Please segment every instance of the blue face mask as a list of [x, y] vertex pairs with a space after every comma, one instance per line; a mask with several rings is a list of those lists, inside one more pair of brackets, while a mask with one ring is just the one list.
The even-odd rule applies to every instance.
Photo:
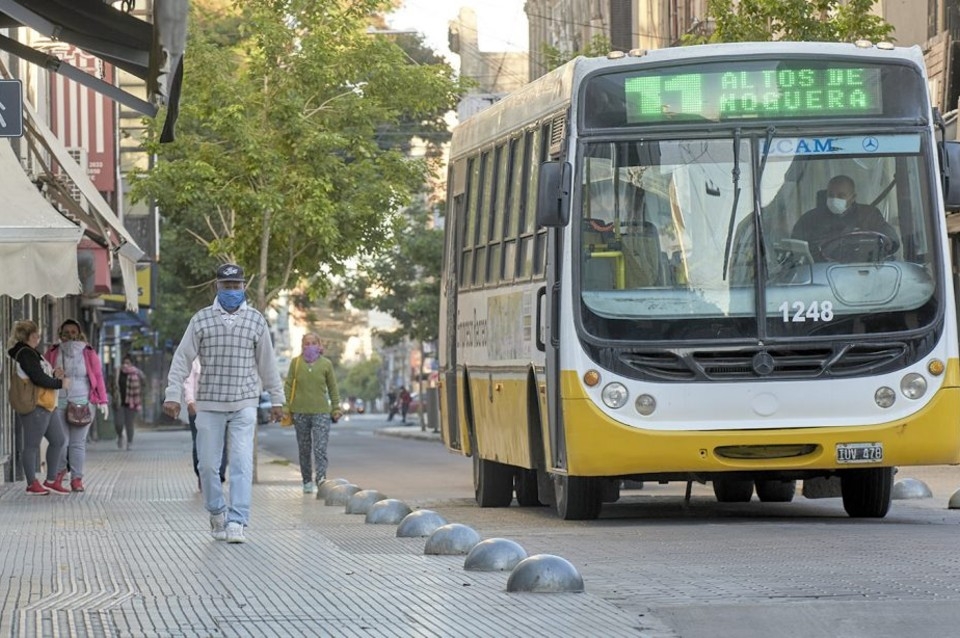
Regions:
[[217, 299], [221, 307], [229, 312], [236, 310], [243, 302], [245, 298], [245, 292], [242, 290], [221, 290], [217, 292]]

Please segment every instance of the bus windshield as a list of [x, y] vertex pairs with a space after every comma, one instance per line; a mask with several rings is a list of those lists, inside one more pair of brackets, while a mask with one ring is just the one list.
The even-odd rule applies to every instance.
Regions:
[[582, 148], [580, 215], [575, 239], [580, 245], [579, 280], [583, 325], [594, 337], [632, 341], [818, 337], [886, 333], [925, 327], [937, 316], [936, 251], [926, 154], [921, 133], [798, 136], [795, 132], [781, 136], [772, 129], [755, 134], [724, 137], [588, 142]]

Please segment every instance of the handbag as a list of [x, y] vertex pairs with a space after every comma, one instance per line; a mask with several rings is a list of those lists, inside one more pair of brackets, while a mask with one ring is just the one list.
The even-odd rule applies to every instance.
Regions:
[[25, 379], [20, 377], [15, 370], [12, 372], [8, 393], [8, 400], [12, 408], [19, 414], [23, 415], [31, 413], [38, 406], [38, 387], [34, 385], [29, 378]]
[[91, 424], [93, 420], [93, 413], [89, 403], [85, 404], [79, 404], [68, 401], [66, 411], [66, 420], [68, 425], [75, 427], [85, 427]]
[[[297, 377], [297, 372], [299, 364], [300, 358], [296, 358], [294, 366], [293, 381], [291, 389], [291, 395], [288, 401], [288, 405], [292, 405], [295, 394]], [[285, 410], [281, 419], [280, 422], [281, 427], [289, 427], [293, 425], [292, 412], [289, 410]]]

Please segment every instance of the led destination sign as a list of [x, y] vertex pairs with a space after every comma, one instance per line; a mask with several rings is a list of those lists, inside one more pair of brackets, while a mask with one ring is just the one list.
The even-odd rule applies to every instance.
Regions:
[[883, 111], [879, 68], [843, 67], [739, 70], [718, 72], [687, 72], [680, 74], [646, 74], [625, 79], [624, 88], [628, 123], [636, 123], [695, 117], [709, 120], [827, 116], [876, 115]]

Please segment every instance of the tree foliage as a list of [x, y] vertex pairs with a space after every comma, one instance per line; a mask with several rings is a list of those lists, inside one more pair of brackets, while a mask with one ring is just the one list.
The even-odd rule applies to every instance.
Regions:
[[382, 0], [284, 0], [238, 0], [228, 5], [220, 0], [198, 0], [193, 3], [176, 142], [160, 145], [156, 127], [148, 132], [147, 150], [159, 158], [154, 168], [135, 176], [133, 194], [136, 199], [156, 199], [162, 214], [164, 246], [172, 236], [179, 248], [162, 255], [162, 267], [177, 274], [165, 278], [197, 285], [210, 280], [216, 261], [233, 260], [247, 269], [252, 302], [262, 310], [279, 291], [300, 285], [314, 298], [325, 292], [330, 275], [344, 272], [345, 264], [363, 250], [388, 245], [394, 235], [398, 210], [420, 189], [432, 168], [428, 159], [412, 160], [404, 151], [411, 135], [419, 131], [437, 132], [443, 115], [454, 105], [460, 90], [449, 65], [433, 60], [418, 64], [389, 37], [372, 37], [365, 32], [371, 16], [390, 5]]
[[871, 11], [877, 0], [709, 0], [707, 10], [708, 24], [713, 23], [713, 32], [708, 35], [700, 33], [689, 34], [683, 37], [683, 44], [784, 40], [789, 41], [852, 42], [860, 38], [873, 41], [892, 40], [893, 26]]
[[602, 34], [598, 34], [593, 36], [589, 43], [583, 48], [573, 51], [567, 51], [545, 43], [542, 46], [542, 54], [546, 68], [550, 69], [554, 69], [579, 56], [592, 57], [606, 56], [611, 51], [612, 47], [609, 38]]
[[380, 360], [376, 358], [361, 361], [345, 369], [344, 376], [338, 387], [341, 397], [358, 397], [364, 399], [371, 407], [371, 402], [380, 396], [381, 385], [379, 376], [382, 364]]
[[438, 339], [440, 280], [443, 252], [443, 229], [428, 227], [429, 211], [412, 208], [403, 221], [392, 249], [363, 260], [356, 271], [344, 280], [338, 291], [337, 300], [341, 303], [348, 301], [357, 308], [376, 309], [392, 316], [401, 325], [398, 329], [378, 334], [387, 346], [393, 345], [408, 337], [416, 341], [429, 342]]

